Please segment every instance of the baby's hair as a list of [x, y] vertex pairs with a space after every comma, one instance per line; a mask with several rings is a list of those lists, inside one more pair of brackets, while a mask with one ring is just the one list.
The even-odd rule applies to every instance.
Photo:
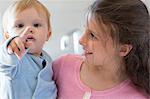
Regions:
[[47, 8], [41, 3], [37, 0], [16, 0], [8, 7], [3, 16], [3, 31], [6, 32], [7, 32], [7, 26], [9, 22], [9, 18], [12, 16], [15, 16], [22, 11], [26, 9], [34, 7], [37, 11], [39, 14], [43, 13], [45, 14], [47, 18], [47, 22], [49, 31], [51, 31], [50, 18], [50, 14]]
[[147, 8], [143, 2], [139, 0], [95, 0], [95, 2], [90, 6], [89, 10], [89, 14], [91, 14], [98, 24], [103, 23], [109, 28], [110, 28], [110, 34], [109, 34], [113, 39], [116, 42], [120, 44], [129, 44], [133, 46], [132, 50], [130, 51], [128, 55], [124, 57], [125, 66], [125, 71], [127, 75], [131, 80], [137, 89], [142, 89], [138, 91], [144, 90], [145, 93], [150, 94], [150, 57], [149, 59], [150, 53], [150, 16]]

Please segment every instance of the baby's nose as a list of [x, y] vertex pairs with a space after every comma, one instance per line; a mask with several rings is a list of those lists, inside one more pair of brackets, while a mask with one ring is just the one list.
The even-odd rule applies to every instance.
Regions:
[[28, 31], [31, 33], [33, 33], [33, 30]]
[[34, 33], [34, 28], [30, 27], [28, 27], [28, 32], [30, 33]]

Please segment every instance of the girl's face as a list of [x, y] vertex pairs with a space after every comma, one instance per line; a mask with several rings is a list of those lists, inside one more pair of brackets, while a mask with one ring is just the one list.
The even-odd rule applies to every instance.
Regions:
[[79, 42], [80, 42], [80, 43], [83, 47], [85, 59], [85, 62], [92, 65], [96, 65], [98, 66], [105, 65], [109, 65], [116, 64], [116, 61], [118, 54], [117, 48], [111, 37], [110, 37], [108, 32], [109, 32], [108, 28], [102, 23], [101, 25], [97, 24], [95, 20], [93, 20], [95, 19], [89, 16], [88, 19], [87, 26], [86, 24], [85, 31]]
[[25, 43], [28, 43], [32, 46], [28, 46], [30, 50], [28, 51], [31, 53], [35, 55], [37, 55], [41, 54], [41, 51], [45, 42], [50, 36], [50, 31], [48, 29], [47, 18], [45, 14], [44, 13], [40, 13], [40, 15], [35, 8], [30, 8], [26, 9], [16, 15], [17, 16], [12, 17], [12, 18], [8, 27], [8, 33], [10, 36], [13, 35], [26, 36], [27, 38], [27, 42]]

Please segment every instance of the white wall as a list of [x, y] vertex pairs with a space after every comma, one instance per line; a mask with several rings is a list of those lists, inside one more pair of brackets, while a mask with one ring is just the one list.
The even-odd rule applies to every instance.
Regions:
[[0, 0], [0, 44], [1, 44], [3, 40], [2, 31], [2, 22], [1, 21], [3, 13], [7, 7], [11, 2], [9, 0], [9, 2], [6, 0], [7, 1], [3, 0]]
[[90, 1], [86, 0], [65, 0], [67, 1], [60, 0], [62, 1], [57, 1], [50, 3], [50, 2], [45, 3], [48, 8], [49, 8], [52, 15], [52, 32], [53, 30], [52, 36], [50, 40], [45, 46], [45, 50], [49, 52], [50, 56], [51, 54], [53, 58], [55, 58], [62, 54], [67, 53], [73, 53], [73, 49], [71, 48], [65, 51], [61, 51], [60, 48], [60, 40], [63, 35], [70, 32], [75, 29], [77, 29], [82, 30], [83, 28], [84, 23], [85, 19], [85, 13], [89, 4], [90, 4]]

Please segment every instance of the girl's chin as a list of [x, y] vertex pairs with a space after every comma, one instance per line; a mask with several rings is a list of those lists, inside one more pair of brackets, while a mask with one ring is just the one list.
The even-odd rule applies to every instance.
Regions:
[[85, 58], [84, 62], [87, 64], [93, 64], [94, 62], [94, 60], [90, 60]]

